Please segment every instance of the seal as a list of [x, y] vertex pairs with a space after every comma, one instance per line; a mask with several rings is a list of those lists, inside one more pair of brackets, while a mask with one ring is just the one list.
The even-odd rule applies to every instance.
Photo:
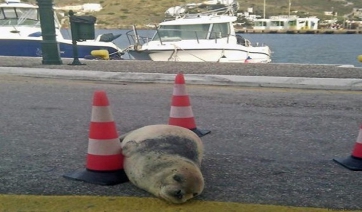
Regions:
[[120, 137], [123, 156], [124, 154], [124, 170], [131, 183], [140, 188], [160, 198], [173, 203], [183, 203], [192, 198], [201, 194], [204, 188], [204, 180], [200, 169], [203, 153], [203, 145], [201, 140], [195, 133], [188, 129], [182, 127], [170, 125], [149, 125], [130, 132]]

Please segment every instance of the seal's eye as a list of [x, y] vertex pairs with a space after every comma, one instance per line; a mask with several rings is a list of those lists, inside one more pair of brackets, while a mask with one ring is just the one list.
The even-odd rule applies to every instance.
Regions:
[[197, 193], [193, 193], [193, 197], [197, 196], [199, 194]]
[[175, 192], [174, 196], [178, 199], [182, 199], [183, 197], [182, 191], [180, 190], [179, 190]]
[[173, 176], [173, 179], [177, 182], [181, 182], [182, 181], [182, 177], [181, 176], [176, 174], [176, 175]]

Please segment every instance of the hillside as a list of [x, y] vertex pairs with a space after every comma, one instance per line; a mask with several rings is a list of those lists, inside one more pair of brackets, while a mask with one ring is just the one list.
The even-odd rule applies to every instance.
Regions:
[[[77, 5], [87, 3], [101, 3], [103, 10], [89, 14], [97, 17], [97, 28], [131, 28], [129, 27], [134, 24], [141, 26], [158, 23], [164, 19], [164, 13], [169, 7], [180, 5], [187, 3], [198, 3], [203, 2], [198, 0], [120, 0], [116, 1], [112, 0], [53, 0], [56, 6]], [[343, 19], [343, 15], [351, 12], [354, 7], [362, 8], [362, 0], [291, 0], [291, 11], [298, 11], [298, 15], [315, 15], [322, 19], [331, 17], [323, 17], [323, 11], [330, 11], [332, 10], [338, 13], [339, 19]], [[266, 0], [266, 17], [273, 15], [279, 15], [283, 14], [287, 15], [289, 11], [289, 0]], [[263, 15], [263, 4], [264, 0], [239, 0], [240, 8], [241, 11], [245, 11], [249, 7], [253, 7], [256, 14]], [[22, 0], [25, 2], [36, 3], [36, 0]], [[346, 1], [353, 3], [353, 5], [344, 6], [348, 2]]]

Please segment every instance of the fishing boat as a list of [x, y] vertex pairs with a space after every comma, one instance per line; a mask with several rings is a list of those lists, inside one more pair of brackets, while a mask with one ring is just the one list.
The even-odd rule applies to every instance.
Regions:
[[221, 14], [218, 9], [217, 11], [209, 11], [205, 13], [189, 14], [184, 14], [172, 20], [160, 22], [152, 38], [147, 38], [140, 36], [135, 26], [127, 34], [130, 45], [127, 50], [131, 58], [142, 60], [165, 61], [194, 62], [227, 62], [250, 63], [269, 63], [271, 60], [271, 50], [267, 45], [261, 44], [252, 45], [251, 41], [235, 33], [234, 24], [237, 18], [231, 12], [226, 12], [231, 10], [225, 8]]
[[[42, 47], [41, 49], [42, 35], [38, 7], [39, 6], [20, 2], [20, 0], [5, 0], [5, 3], [0, 4], [0, 56], [13, 56], [36, 57], [42, 57]], [[94, 50], [107, 50], [112, 59], [120, 58], [123, 54], [122, 50], [115, 45], [112, 41], [121, 35], [113, 35], [109, 34], [98, 35], [96, 39], [77, 42], [78, 56], [80, 58], [92, 58], [91, 53]], [[73, 58], [73, 47], [72, 40], [64, 38], [61, 32], [61, 25], [54, 11], [55, 28], [56, 40], [59, 45], [60, 57], [65, 58]]]

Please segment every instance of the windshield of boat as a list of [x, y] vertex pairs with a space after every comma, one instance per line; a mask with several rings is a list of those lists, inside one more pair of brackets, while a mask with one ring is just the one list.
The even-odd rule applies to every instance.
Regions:
[[4, 26], [9, 25], [37, 25], [41, 24], [39, 22], [38, 13], [36, 8], [14, 8], [16, 7], [10, 8], [11, 7], [7, 8], [0, 8], [0, 25]]
[[161, 39], [163, 41], [192, 40], [207, 39], [212, 39], [228, 37], [230, 34], [230, 28], [228, 23], [216, 23], [212, 24], [205, 24], [183, 25], [162, 25], [160, 26], [152, 40], [157, 41]]

